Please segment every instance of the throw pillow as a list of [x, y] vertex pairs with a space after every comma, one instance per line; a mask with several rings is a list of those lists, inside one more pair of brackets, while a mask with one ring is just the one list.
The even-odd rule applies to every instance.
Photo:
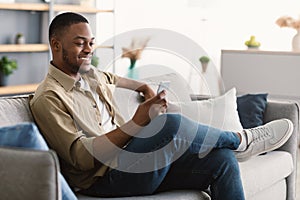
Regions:
[[35, 125], [31, 123], [22, 123], [12, 126], [5, 126], [0, 128], [0, 146], [12, 147], [16, 147], [27, 148], [37, 150], [45, 150], [45, 151], [49, 150], [49, 149], [45, 141]]
[[251, 128], [263, 125], [263, 118], [267, 103], [267, 99], [268, 93], [263, 93], [265, 94], [248, 94], [240, 96], [237, 97], [237, 108], [240, 120], [243, 127], [244, 128]]
[[180, 113], [202, 124], [208, 125], [217, 128], [228, 131], [233, 131], [237, 132], [242, 130], [243, 128], [240, 122], [239, 116], [237, 110], [237, 105], [236, 90], [237, 89], [233, 88], [226, 93], [218, 97], [206, 100], [187, 102], [169, 102], [168, 113]]
[[170, 84], [168, 89], [167, 90], [167, 96], [170, 101], [182, 101], [184, 102], [191, 101], [190, 94], [192, 94], [192, 90], [187, 82], [180, 74], [176, 73], [171, 73], [167, 74], [145, 78], [141, 80], [149, 84], [156, 93], [159, 83], [162, 81], [170, 81]]

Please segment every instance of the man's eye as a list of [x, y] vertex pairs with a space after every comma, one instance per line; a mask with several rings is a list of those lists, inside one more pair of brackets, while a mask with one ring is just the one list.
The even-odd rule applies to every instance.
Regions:
[[83, 43], [74, 43], [78, 46], [83, 46], [85, 44]]
[[93, 47], [95, 43], [93, 41], [92, 43], [91, 41], [90, 46]]

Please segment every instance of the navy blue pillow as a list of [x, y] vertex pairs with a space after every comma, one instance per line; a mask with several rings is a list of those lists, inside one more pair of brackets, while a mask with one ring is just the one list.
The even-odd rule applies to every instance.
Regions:
[[267, 99], [268, 93], [263, 93], [265, 94], [248, 94], [240, 96], [237, 97], [237, 108], [240, 119], [240, 121], [242, 125], [245, 129], [256, 127], [262, 125], [263, 125], [263, 118], [267, 103]]

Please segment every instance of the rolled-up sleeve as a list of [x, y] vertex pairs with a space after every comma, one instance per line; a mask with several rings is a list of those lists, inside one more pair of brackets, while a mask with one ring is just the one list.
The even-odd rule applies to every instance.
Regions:
[[117, 82], [119, 78], [120, 77], [116, 75], [109, 72], [101, 72], [105, 75], [106, 81], [106, 83], [109, 84], [114, 84], [114, 86]]

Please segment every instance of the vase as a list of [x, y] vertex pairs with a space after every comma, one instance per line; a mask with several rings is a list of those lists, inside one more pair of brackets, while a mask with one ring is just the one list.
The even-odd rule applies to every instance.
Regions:
[[25, 44], [25, 40], [26, 40], [24, 35], [17, 35], [15, 39], [15, 44]]
[[205, 73], [207, 69], [208, 65], [208, 63], [206, 62], [201, 62], [202, 69], [202, 73]]
[[293, 37], [292, 42], [292, 50], [295, 51], [300, 52], [300, 30], [297, 30], [297, 32], [295, 36]]
[[7, 86], [8, 82], [8, 76], [1, 72], [0, 73], [0, 86]]
[[135, 66], [136, 64], [136, 60], [134, 59], [130, 59], [130, 65], [128, 69], [127, 76], [129, 78], [134, 79], [138, 79], [139, 77], [138, 71]]

